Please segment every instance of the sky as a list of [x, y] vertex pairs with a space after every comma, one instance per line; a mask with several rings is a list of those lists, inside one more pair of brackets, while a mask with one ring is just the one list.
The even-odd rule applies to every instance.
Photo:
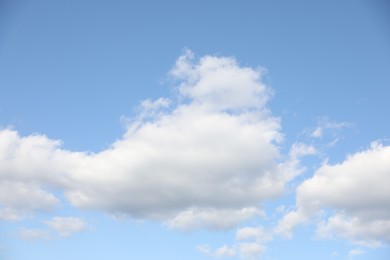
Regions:
[[384, 0], [306, 1], [300, 0], [214, 1], [168, 1], [2, 0], [0, 4], [0, 260], [85, 259], [195, 259], [336, 259], [390, 259], [390, 124], [387, 113], [390, 109], [390, 4]]

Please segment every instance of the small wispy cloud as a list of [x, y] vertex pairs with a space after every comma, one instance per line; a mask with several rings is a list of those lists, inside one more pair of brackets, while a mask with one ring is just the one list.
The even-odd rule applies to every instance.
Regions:
[[43, 221], [46, 227], [30, 229], [28, 228], [24, 228], [19, 231], [19, 238], [26, 240], [41, 240], [52, 239], [59, 235], [59, 236], [64, 237], [68, 237], [76, 233], [84, 231], [88, 228], [88, 224], [86, 223], [84, 219], [76, 217], [54, 217], [49, 220]]
[[87, 226], [87, 224], [83, 219], [76, 217], [55, 217], [50, 220], [46, 221], [45, 220], [45, 224], [53, 230], [55, 230], [61, 236], [66, 237], [79, 232], [86, 230]]
[[334, 136], [338, 132], [343, 129], [348, 128], [354, 127], [353, 123], [347, 122], [341, 122], [333, 121], [327, 117], [322, 117], [318, 119], [318, 121], [317, 126], [313, 128], [305, 130], [308, 132], [310, 137], [317, 138], [321, 138], [327, 133], [328, 133]]
[[356, 255], [357, 256], [364, 254], [365, 251], [359, 248], [355, 248], [357, 249], [353, 249], [349, 251], [348, 256], [349, 259], [353, 259]]
[[39, 229], [21, 229], [19, 233], [19, 237], [24, 240], [38, 240], [47, 239], [51, 238], [50, 234], [47, 230]]
[[258, 259], [266, 250], [266, 242], [272, 241], [272, 235], [268, 229], [267, 231], [264, 227], [259, 226], [255, 227], [245, 227], [241, 228], [236, 231], [235, 243], [231, 245], [224, 245], [213, 250], [207, 245], [203, 245], [197, 246], [198, 251], [210, 257], [218, 258], [227, 257], [233, 257], [237, 256], [241, 259]]

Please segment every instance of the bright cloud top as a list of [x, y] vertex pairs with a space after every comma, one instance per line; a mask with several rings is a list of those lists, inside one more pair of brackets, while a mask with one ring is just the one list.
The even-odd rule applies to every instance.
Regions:
[[[60, 202], [49, 190], [60, 189], [73, 206], [88, 209], [96, 209], [116, 215], [162, 220], [172, 227], [188, 230], [199, 228], [229, 228], [246, 219], [261, 214], [259, 206], [262, 201], [281, 195], [285, 185], [298, 172], [295, 155], [292, 162], [277, 163], [281, 158], [278, 145], [282, 138], [279, 119], [272, 116], [266, 106], [270, 91], [261, 81], [261, 71], [247, 67], [242, 67], [231, 57], [204, 56], [197, 61], [189, 50], [177, 60], [170, 74], [177, 82], [177, 96], [173, 99], [160, 98], [155, 101], [146, 100], [141, 103], [143, 111], [130, 122], [123, 138], [112, 144], [110, 148], [95, 154], [66, 151], [60, 148], [60, 143], [38, 135], [21, 137], [14, 131], [6, 129], [0, 132], [0, 170], [2, 191], [8, 190], [0, 194], [1, 215], [2, 219], [16, 219], [38, 210], [49, 210]], [[28, 198], [33, 206], [27, 207], [17, 204], [28, 197], [26, 193], [35, 195]], [[223, 224], [215, 220], [226, 213], [230, 216]]]

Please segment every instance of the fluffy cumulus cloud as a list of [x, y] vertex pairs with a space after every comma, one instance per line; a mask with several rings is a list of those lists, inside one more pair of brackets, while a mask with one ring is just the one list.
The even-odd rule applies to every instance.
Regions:
[[[0, 200], [1, 214], [11, 219], [23, 216], [21, 211], [51, 210], [58, 202], [53, 190], [62, 191], [73, 206], [86, 209], [96, 209], [116, 215], [160, 220], [175, 228], [190, 230], [198, 228], [209, 228], [220, 229], [229, 228], [246, 219], [261, 214], [259, 207], [262, 201], [281, 195], [287, 182], [298, 173], [296, 159], [296, 154], [307, 153], [305, 146], [296, 147], [292, 161], [283, 163], [279, 148], [282, 137], [279, 119], [273, 116], [266, 107], [271, 91], [261, 82], [262, 70], [239, 66], [234, 58], [227, 57], [205, 56], [197, 60], [190, 51], [186, 51], [177, 61], [170, 74], [176, 83], [176, 95], [173, 99], [161, 98], [155, 101], [147, 100], [141, 103], [142, 111], [128, 122], [128, 128], [122, 138], [114, 143], [107, 149], [97, 153], [77, 153], [61, 149], [60, 142], [38, 135], [20, 137], [15, 131], [7, 129], [0, 131], [0, 168], [1, 184]], [[24, 198], [28, 199], [28, 206], [20, 204]], [[218, 221], [224, 214], [223, 221]], [[28, 198], [27, 193], [34, 195]]]
[[[313, 177], [302, 183], [297, 190], [297, 210], [287, 214], [277, 228], [279, 232], [289, 236], [294, 227], [316, 214], [323, 213], [317, 229], [318, 235], [322, 237], [335, 237], [343, 238], [355, 243], [368, 246], [378, 246], [384, 243], [390, 244], [390, 190], [387, 185], [390, 181], [390, 147], [374, 142], [369, 149], [351, 155], [342, 163], [334, 165], [325, 164], [316, 171]], [[329, 208], [331, 213], [325, 214]]]

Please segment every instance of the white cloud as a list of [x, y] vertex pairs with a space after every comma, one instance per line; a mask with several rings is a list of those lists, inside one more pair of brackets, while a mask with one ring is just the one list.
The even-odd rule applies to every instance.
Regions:
[[0, 175], [3, 181], [39, 184], [43, 183], [62, 187], [67, 180], [65, 173], [71, 170], [79, 161], [83, 157], [83, 153], [72, 152], [68, 152], [60, 149], [61, 142], [57, 140], [52, 140], [43, 135], [36, 134], [25, 137], [20, 137], [16, 131], [8, 129], [2, 129], [0, 133]]
[[[239, 211], [245, 208], [257, 207], [261, 201], [281, 195], [287, 180], [276, 160], [280, 157], [277, 144], [281, 139], [279, 119], [272, 117], [265, 106], [268, 95], [266, 88], [260, 81], [260, 72], [249, 68], [241, 68], [233, 58], [206, 56], [196, 62], [189, 57], [193, 54], [187, 53], [179, 59], [171, 74], [179, 80], [179, 99], [185, 99], [185, 102], [172, 107], [169, 111], [157, 111], [151, 119], [146, 120], [142, 116], [129, 125], [128, 130], [122, 139], [113, 144], [111, 148], [100, 153], [89, 156], [77, 170], [71, 173], [72, 183], [66, 191], [66, 195], [73, 205], [83, 208], [98, 208], [114, 214], [127, 214], [133, 217], [169, 220], [173, 218], [173, 223], [180, 223], [191, 214], [191, 218], [201, 222], [200, 227], [207, 226], [202, 209]], [[157, 105], [150, 101], [147, 106], [155, 108]], [[161, 100], [157, 103], [167, 104], [170, 102]], [[195, 217], [196, 212], [201, 216]]]
[[234, 257], [238, 256], [241, 259], [258, 259], [265, 252], [266, 248], [261, 243], [255, 242], [247, 242], [245, 243], [239, 243], [232, 245], [234, 246], [229, 246], [225, 245], [214, 250], [210, 249], [209, 245], [199, 245], [196, 247], [198, 251], [207, 256], [215, 258], [225, 258]]
[[348, 128], [354, 126], [350, 123], [346, 122], [336, 122], [332, 121], [327, 117], [323, 117], [318, 120], [318, 125], [311, 131], [309, 135], [314, 138], [322, 138], [324, 135], [326, 131], [332, 131], [332, 132], [346, 128]]
[[236, 231], [236, 241], [232, 246], [225, 245], [214, 250], [210, 249], [209, 245], [203, 245], [197, 246], [198, 251], [208, 256], [217, 258], [228, 257], [232, 257], [237, 256], [242, 259], [258, 259], [265, 252], [266, 248], [265, 243], [273, 239], [270, 230], [266, 230], [264, 227], [258, 226], [260, 227], [247, 227], [241, 228]]
[[369, 246], [377, 246], [383, 243], [390, 243], [390, 190], [387, 185], [390, 181], [390, 148], [374, 142], [371, 148], [349, 156], [344, 162], [334, 165], [325, 164], [316, 171], [313, 177], [302, 183], [297, 190], [297, 210], [289, 213], [280, 221], [276, 231], [282, 234], [290, 235], [293, 228], [327, 209], [331, 209], [334, 213], [319, 223], [318, 230], [319, 237], [341, 237], [358, 244]]
[[51, 219], [43, 222], [48, 228], [33, 229], [29, 229], [25, 228], [21, 229], [19, 233], [19, 237], [24, 240], [35, 240], [50, 239], [54, 237], [53, 231], [59, 235], [63, 237], [67, 237], [73, 234], [86, 230], [88, 226], [86, 222], [82, 218], [72, 217], [54, 217]]
[[24, 218], [37, 211], [50, 211], [58, 205], [59, 201], [54, 194], [46, 188], [54, 189], [61, 188], [65, 185], [68, 180], [67, 174], [78, 161], [77, 158], [82, 157], [80, 153], [72, 153], [59, 149], [60, 142], [55, 140], [51, 140], [42, 135], [33, 135], [25, 137], [20, 137], [17, 132], [9, 129], [2, 129], [0, 135], [0, 219], [7, 220], [19, 220]]
[[5, 207], [3, 206], [0, 210], [0, 220], [11, 221], [17, 221], [21, 220], [27, 216], [29, 214], [24, 210], [17, 210], [9, 207]]
[[351, 259], [356, 256], [361, 255], [365, 252], [364, 251], [358, 248], [350, 250], [350, 252], [348, 254], [349, 259]]
[[52, 229], [59, 233], [60, 236], [66, 237], [79, 232], [83, 231], [87, 228], [87, 224], [83, 219], [75, 217], [55, 217], [50, 220], [46, 221], [44, 223]]
[[300, 161], [302, 157], [316, 154], [316, 149], [312, 146], [307, 145], [302, 143], [294, 143], [291, 147], [288, 156], [288, 157], [282, 164], [281, 162], [279, 166], [284, 175], [284, 179], [287, 180], [292, 180], [306, 170], [305, 168], [300, 165]]
[[279, 221], [277, 225], [274, 229], [274, 233], [290, 239], [292, 238], [294, 228], [299, 225], [305, 222], [308, 218], [308, 216], [301, 211], [301, 209], [297, 211], [291, 211], [284, 215], [282, 219]]
[[230, 110], [233, 109], [264, 108], [265, 103], [268, 101], [270, 92], [260, 81], [261, 71], [246, 67], [240, 67], [234, 58], [226, 57], [203, 56], [198, 63], [194, 62], [194, 55], [188, 50], [177, 60], [176, 65], [171, 72], [174, 78], [180, 80], [179, 91], [183, 97], [191, 99], [193, 103], [213, 109], [222, 110], [226, 109]]
[[168, 225], [172, 228], [188, 231], [199, 229], [213, 229], [218, 230], [229, 229], [246, 220], [253, 217], [258, 216], [263, 216], [264, 213], [260, 210], [256, 208], [245, 208], [237, 210], [217, 210], [212, 208], [200, 209], [192, 208], [181, 212], [175, 217], [169, 221]]
[[[160, 98], [155, 101], [147, 100], [141, 103], [141, 111], [132, 121], [128, 121], [128, 129], [122, 138], [114, 143], [107, 149], [97, 153], [81, 153], [62, 150], [59, 142], [40, 135], [21, 137], [14, 131], [7, 129], [0, 131], [0, 173], [3, 183], [10, 192], [0, 198], [3, 216], [20, 208], [34, 210], [52, 208], [58, 202], [51, 190], [61, 190], [73, 206], [86, 209], [96, 209], [115, 215], [163, 221], [173, 227], [189, 230], [196, 228], [225, 229], [258, 214], [259, 205], [264, 201], [282, 195], [287, 182], [300, 173], [298, 157], [314, 151], [311, 147], [296, 145], [285, 163], [280, 153], [279, 144], [283, 138], [279, 119], [273, 116], [266, 106], [271, 92], [262, 82], [260, 70], [240, 66], [234, 58], [209, 56], [196, 60], [190, 51], [186, 51], [177, 61], [170, 74], [177, 82], [177, 96], [172, 99]], [[17, 203], [27, 197], [12, 190], [16, 184], [31, 188], [36, 195], [26, 199], [33, 208], [26, 205], [18, 207]], [[223, 221], [215, 220], [224, 214]], [[15, 195], [18, 199], [12, 200]]]
[[24, 240], [35, 240], [48, 239], [50, 238], [50, 234], [46, 230], [36, 229], [22, 229], [19, 234], [19, 237]]
[[236, 256], [237, 252], [236, 249], [229, 247], [226, 245], [225, 245], [217, 249], [216, 250], [215, 255], [218, 257], [232, 257]]
[[214, 256], [212, 251], [208, 245], [197, 245], [196, 248], [199, 252], [209, 257], [213, 257]]
[[381, 242], [389, 243], [390, 239], [390, 220], [379, 220], [375, 219], [365, 220], [358, 217], [348, 217], [342, 214], [336, 214], [326, 220], [320, 223], [317, 229], [317, 232], [320, 237], [327, 238], [339, 237], [351, 240], [357, 244], [364, 245], [362, 246], [376, 247], [381, 245]]
[[290, 157], [295, 160], [303, 156], [309, 155], [313, 155], [316, 153], [316, 149], [313, 146], [309, 145], [311, 146], [301, 143], [294, 143], [291, 148], [290, 151]]
[[241, 243], [239, 244], [239, 248], [240, 256], [245, 259], [257, 259], [261, 256], [260, 255], [264, 253], [265, 249], [265, 248], [262, 244], [254, 242], [250, 243]]
[[0, 181], [0, 206], [2, 206], [0, 209], [0, 219], [5, 220], [19, 220], [27, 216], [32, 212], [37, 211], [48, 211], [54, 208], [60, 201], [52, 194], [41, 189], [38, 185], [33, 183], [29, 183], [6, 181]]
[[245, 228], [238, 229], [236, 235], [236, 239], [239, 240], [251, 240], [261, 241], [268, 240], [269, 238], [269, 236], [266, 232], [263, 227], [243, 227]]
[[236, 248], [225, 245], [214, 250], [210, 249], [211, 248], [207, 245], [199, 245], [195, 247], [199, 252], [209, 257], [218, 258], [232, 257], [236, 256], [238, 252]]
[[150, 111], [157, 110], [161, 108], [168, 108], [171, 102], [172, 101], [166, 98], [160, 98], [155, 101], [148, 99], [141, 102], [141, 106], [144, 111]]
[[323, 128], [321, 127], [316, 127], [313, 132], [312, 132], [310, 136], [313, 137], [318, 138], [322, 137], [323, 133]]

